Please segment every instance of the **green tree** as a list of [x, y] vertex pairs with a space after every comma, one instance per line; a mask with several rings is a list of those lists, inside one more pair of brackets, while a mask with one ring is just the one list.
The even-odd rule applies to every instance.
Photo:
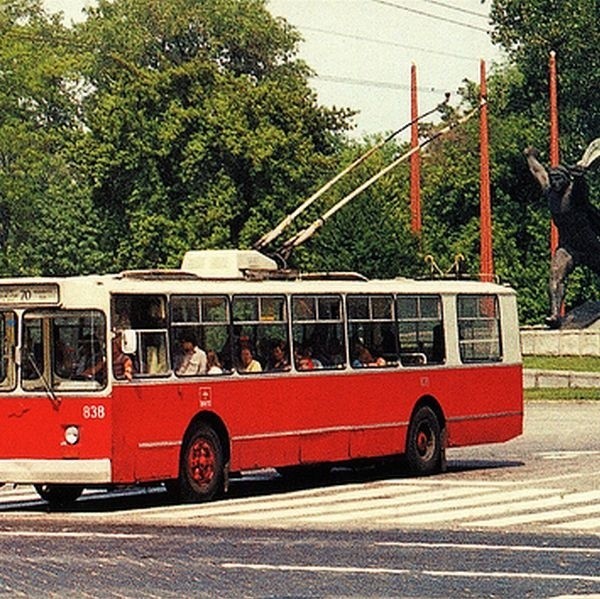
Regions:
[[[548, 163], [549, 112], [548, 67], [550, 51], [555, 51], [557, 55], [561, 159], [569, 165], [577, 161], [586, 145], [597, 136], [600, 129], [600, 108], [595, 98], [600, 81], [600, 10], [596, 0], [494, 0], [492, 5], [493, 39], [507, 50], [511, 63], [507, 71], [512, 73], [502, 88], [501, 120], [495, 127], [501, 128], [512, 122], [522, 124], [514, 133], [514, 138], [539, 148]], [[501, 181], [506, 193], [506, 205], [511, 205], [512, 198], [529, 204], [528, 213], [522, 215], [518, 245], [527, 266], [520, 279], [521, 303], [527, 321], [539, 321], [547, 308], [545, 300], [549, 257], [547, 247], [549, 242], [546, 223], [550, 215], [542, 200], [539, 188], [532, 184], [531, 177], [525, 169], [513, 168], [507, 175], [513, 176], [513, 184], [506, 176]], [[566, 301], [568, 309], [586, 300], [598, 298], [598, 277], [586, 269], [579, 269], [570, 277]], [[592, 198], [599, 196], [600, 184], [597, 175], [590, 175]], [[519, 156], [518, 148], [514, 148], [514, 158]], [[525, 130], [528, 137], [523, 140]], [[505, 220], [507, 229], [511, 225]]]
[[[419, 254], [419, 240], [410, 231], [410, 222], [408, 178], [408, 165], [404, 163], [369, 187], [333, 215], [315, 235], [295, 252], [295, 260], [303, 269], [326, 271], [354, 271], [373, 278], [386, 278], [422, 274], [422, 260]], [[389, 143], [341, 180], [300, 221], [295, 230], [313, 221], [388, 165], [401, 152], [407, 151], [405, 146]], [[349, 142], [339, 151], [338, 172], [355, 160], [380, 140], [370, 139], [363, 142]]]
[[[539, 136], [540, 124], [521, 111], [511, 109], [513, 100], [524, 80], [516, 68], [505, 66], [493, 71], [488, 79], [490, 159], [490, 176], [493, 218], [494, 263], [496, 275], [519, 290], [522, 321], [539, 322], [547, 306], [547, 272], [549, 260], [549, 235], [550, 217], [539, 190], [528, 171], [521, 150]], [[437, 242], [444, 247], [452, 243], [446, 254], [459, 253], [465, 256], [467, 270], [474, 275], [479, 269], [480, 236], [479, 223], [479, 119], [473, 119], [464, 127], [442, 141], [443, 147], [436, 152], [431, 171], [431, 205], [432, 219], [431, 228]], [[479, 103], [479, 88], [473, 82], [467, 82], [462, 92], [465, 99], [465, 109], [470, 109]]]
[[522, 107], [531, 106], [533, 113], [540, 112], [545, 115], [548, 95], [548, 64], [550, 52], [555, 50], [558, 62], [561, 127], [566, 154], [579, 153], [592, 137], [597, 135], [600, 128], [600, 109], [596, 97], [600, 84], [600, 9], [596, 0], [495, 0], [492, 5], [493, 39], [509, 52], [510, 59], [524, 75], [525, 85], [520, 88], [519, 101]]
[[48, 17], [37, 0], [3, 0], [0, 4], [0, 222], [0, 272], [7, 275], [52, 273], [67, 274], [91, 267], [100, 259], [95, 244], [96, 228], [88, 192], [81, 184], [69, 150], [80, 134], [76, 107], [79, 81], [75, 62], [68, 44], [68, 35], [56, 17]]
[[115, 256], [117, 266], [174, 266], [188, 248], [247, 247], [295, 205], [321, 173], [332, 170], [341, 133], [346, 129], [346, 112], [321, 108], [307, 82], [309, 68], [294, 58], [299, 37], [285, 22], [271, 17], [263, 0], [101, 0], [75, 32], [78, 40], [93, 51], [86, 52], [86, 76], [91, 86], [83, 104], [88, 134], [83, 155], [94, 190], [93, 198], [107, 233], [103, 250]]

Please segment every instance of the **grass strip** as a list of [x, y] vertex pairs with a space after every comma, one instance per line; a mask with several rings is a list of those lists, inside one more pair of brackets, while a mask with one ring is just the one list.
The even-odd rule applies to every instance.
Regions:
[[524, 389], [524, 397], [525, 401], [538, 401], [542, 400], [546, 401], [550, 400], [561, 401], [571, 400], [574, 401], [596, 401], [600, 400], [600, 387], [596, 388], [538, 388]]
[[600, 372], [600, 357], [592, 356], [524, 356], [523, 361], [524, 368], [546, 370], [568, 370], [582, 372]]

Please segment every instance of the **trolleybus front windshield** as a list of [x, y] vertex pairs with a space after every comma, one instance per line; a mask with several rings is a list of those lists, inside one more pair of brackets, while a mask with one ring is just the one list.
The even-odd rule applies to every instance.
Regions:
[[24, 390], [37, 391], [49, 388], [63, 391], [85, 389], [96, 389], [104, 387], [106, 383], [106, 348], [105, 319], [102, 313], [95, 311], [29, 311], [24, 314], [23, 327], [21, 370], [22, 385]]

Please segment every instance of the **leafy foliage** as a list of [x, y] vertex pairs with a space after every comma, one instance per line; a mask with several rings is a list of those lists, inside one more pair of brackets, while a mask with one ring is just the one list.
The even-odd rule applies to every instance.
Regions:
[[[248, 247], [341, 169], [379, 139], [351, 140], [346, 136], [352, 111], [321, 107], [308, 83], [310, 68], [296, 57], [300, 36], [288, 23], [269, 14], [265, 0], [100, 0], [81, 24], [66, 29], [58, 17], [46, 14], [40, 0], [0, 0], [0, 273], [5, 275], [85, 273], [116, 269], [177, 265], [188, 248]], [[539, 323], [546, 310], [549, 213], [521, 155], [523, 147], [534, 144], [543, 150], [548, 136], [547, 66], [549, 50], [558, 52], [562, 152], [568, 162], [575, 162], [589, 141], [598, 135], [600, 116], [595, 96], [600, 82], [599, 14], [596, 0], [493, 0], [493, 38], [509, 52], [509, 62], [494, 69], [488, 81], [495, 268], [499, 276], [519, 289], [522, 321]], [[402, 164], [333, 216], [289, 261], [292, 266], [323, 270], [356, 270], [372, 277], [412, 276], [426, 272], [425, 256], [432, 255], [442, 270], [448, 270], [458, 254], [464, 258], [464, 268], [473, 275], [479, 271], [479, 147], [477, 118], [428, 146], [422, 161], [423, 232], [419, 237], [410, 232], [408, 165]], [[290, 235], [307, 225], [402, 152], [406, 144], [392, 142], [341, 181], [290, 230]], [[567, 301], [571, 306], [598, 295], [596, 276], [581, 268], [571, 277]], [[464, 81], [462, 113], [480, 102], [477, 83]], [[422, 124], [422, 135], [431, 134], [458, 116], [447, 108], [439, 125]], [[594, 176], [591, 189], [596, 196], [600, 186]]]
[[[491, 14], [494, 26], [493, 38], [509, 52], [511, 63], [504, 71], [513, 73], [501, 90], [504, 100], [501, 109], [501, 117], [522, 125], [514, 131], [514, 139], [522, 139], [521, 132], [526, 131], [525, 145], [535, 145], [544, 152], [548, 137], [548, 63], [551, 50], [556, 52], [558, 68], [558, 84], [561, 134], [560, 140], [562, 160], [568, 164], [576, 162], [589, 142], [600, 134], [600, 108], [595, 97], [600, 84], [600, 12], [596, 0], [567, 0], [560, 2], [549, 0], [494, 0]], [[512, 173], [513, 186], [510, 177], [502, 177], [511, 197], [526, 201], [529, 207], [522, 217], [521, 232], [516, 241], [526, 262], [522, 274], [515, 282], [521, 293], [521, 307], [526, 322], [539, 321], [546, 310], [543, 294], [535, 291], [546, 287], [547, 255], [547, 227], [542, 223], [549, 218], [538, 200], [540, 193], [526, 173], [518, 169]], [[586, 269], [578, 269], [570, 277], [566, 302], [568, 309], [586, 300], [598, 298], [598, 277]], [[597, 174], [590, 174], [591, 198], [597, 198], [600, 190]], [[507, 122], [495, 122], [492, 131], [502, 127]]]
[[[355, 271], [374, 278], [389, 278], [399, 276], [414, 276], [422, 273], [422, 260], [419, 254], [419, 239], [410, 232], [408, 173], [405, 163], [392, 173], [373, 184], [331, 217], [311, 240], [297, 250], [297, 261], [302, 268], [312, 270]], [[399, 148], [393, 143], [370, 156], [367, 161], [340, 181], [299, 226], [305, 225], [322, 215], [377, 174], [393, 160]], [[341, 165], [349, 165], [374, 144], [371, 139], [369, 143], [349, 143], [341, 153], [340, 160]]]
[[96, 244], [97, 229], [88, 191], [78, 180], [77, 171], [70, 152], [80, 135], [76, 105], [78, 81], [75, 58], [66, 44], [67, 35], [57, 19], [45, 17], [39, 1], [30, 0], [26, 2], [3, 2], [0, 6], [0, 80], [0, 217], [0, 239], [2, 251], [0, 255], [0, 271], [5, 274], [75, 273], [80, 269], [92, 269], [100, 260]]
[[[186, 248], [246, 247], [259, 237], [273, 217], [284, 215], [307, 190], [309, 181], [329, 166], [335, 155], [336, 137], [345, 127], [345, 113], [320, 108], [307, 84], [308, 67], [292, 58], [299, 38], [287, 25], [269, 16], [262, 0], [212, 0], [200, 3], [193, 0], [133, 0], [117, 2], [100, 2], [78, 32], [95, 51], [89, 57], [94, 92], [85, 100], [85, 112], [89, 128], [87, 161], [95, 179], [94, 202], [101, 209], [106, 229], [111, 231], [104, 250], [115, 254], [118, 265], [151, 266], [176, 265]], [[117, 47], [118, 61], [110, 60]]]
[[597, 135], [600, 125], [600, 108], [593, 96], [600, 86], [600, 11], [596, 0], [564, 0], [560, 2], [553, 0], [494, 0], [491, 14], [494, 25], [493, 39], [508, 50], [513, 61], [519, 67], [525, 78], [525, 85], [520, 88], [520, 97], [522, 105], [531, 105], [535, 111], [543, 109], [547, 97], [548, 63], [550, 51], [556, 52], [559, 70], [562, 132], [568, 142], [569, 151], [582, 152], [591, 135]]

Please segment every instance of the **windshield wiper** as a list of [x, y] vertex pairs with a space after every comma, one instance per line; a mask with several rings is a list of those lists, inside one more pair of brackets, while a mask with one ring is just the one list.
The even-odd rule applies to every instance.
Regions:
[[41, 380], [45, 390], [49, 397], [55, 409], [57, 410], [61, 403], [61, 399], [57, 396], [49, 384], [44, 375], [40, 370], [31, 353], [26, 349], [27, 359], [33, 368], [39, 379]]

